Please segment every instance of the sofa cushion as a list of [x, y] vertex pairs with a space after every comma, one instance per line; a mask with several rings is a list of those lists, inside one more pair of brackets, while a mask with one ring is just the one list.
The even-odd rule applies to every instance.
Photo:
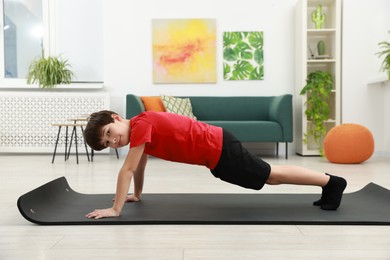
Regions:
[[283, 139], [283, 132], [280, 124], [276, 122], [270, 121], [203, 121], [206, 123], [213, 125], [222, 127], [227, 130], [233, 133], [237, 138], [243, 142], [277, 142]]
[[194, 114], [198, 117], [198, 120], [207, 120], [212, 121], [216, 120], [235, 121], [270, 121], [269, 116], [269, 110], [273, 97], [254, 97], [250, 96], [242, 97], [231, 97], [223, 96], [225, 97], [207, 96], [192, 96], [190, 98]]
[[144, 105], [146, 111], [163, 112], [167, 111], [166, 110], [160, 96], [141, 96], [141, 99]]
[[196, 120], [197, 119], [195, 115], [193, 114], [192, 109], [191, 102], [189, 98], [177, 98], [175, 97], [162, 95], [161, 98], [167, 112], [169, 112], [186, 116]]

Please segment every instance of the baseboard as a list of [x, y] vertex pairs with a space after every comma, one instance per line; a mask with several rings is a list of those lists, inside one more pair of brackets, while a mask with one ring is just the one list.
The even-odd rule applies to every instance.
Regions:
[[373, 156], [376, 157], [383, 157], [390, 158], [390, 151], [377, 151], [375, 152], [374, 152]]

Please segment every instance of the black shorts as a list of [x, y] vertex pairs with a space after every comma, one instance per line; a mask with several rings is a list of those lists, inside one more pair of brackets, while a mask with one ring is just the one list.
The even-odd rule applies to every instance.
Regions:
[[211, 172], [216, 177], [224, 181], [241, 186], [241, 187], [258, 190], [262, 188], [266, 182], [270, 174], [271, 169], [270, 165], [245, 149], [237, 138], [232, 134], [226, 130], [223, 130], [223, 144], [221, 156], [217, 165]]

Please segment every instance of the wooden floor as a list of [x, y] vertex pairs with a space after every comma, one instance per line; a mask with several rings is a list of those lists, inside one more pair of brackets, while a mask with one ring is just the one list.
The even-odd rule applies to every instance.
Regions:
[[[89, 162], [82, 156], [77, 166], [74, 156], [65, 163], [60, 155], [52, 165], [50, 155], [33, 156], [29, 155], [0, 155], [0, 162], [0, 259], [167, 259], [171, 260], [208, 259], [359, 259], [390, 259], [390, 226], [322, 226], [300, 225], [159, 225], [111, 226], [38, 226], [28, 222], [19, 214], [16, 205], [17, 197], [45, 183], [65, 175], [74, 190], [84, 193], [114, 193], [117, 173], [123, 162], [123, 156], [119, 160], [113, 155], [104, 155], [96, 156], [94, 162]], [[250, 193], [255, 192], [218, 181], [203, 167], [172, 163], [153, 158], [148, 163], [144, 193]], [[291, 154], [288, 160], [270, 157], [264, 159], [272, 164], [293, 164], [331, 173], [345, 177], [349, 183], [346, 192], [358, 191], [371, 181], [390, 189], [390, 158], [375, 157], [360, 165], [340, 165], [328, 163], [325, 159], [316, 157], [303, 158]], [[320, 188], [305, 186], [282, 185], [278, 186], [267, 186], [259, 193], [320, 193]]]

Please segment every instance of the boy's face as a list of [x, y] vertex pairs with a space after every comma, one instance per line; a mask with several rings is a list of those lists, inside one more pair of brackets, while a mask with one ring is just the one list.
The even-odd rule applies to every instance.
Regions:
[[117, 115], [112, 115], [114, 122], [104, 126], [102, 130], [102, 143], [105, 147], [116, 148], [122, 147], [128, 145], [129, 143], [129, 122]]

